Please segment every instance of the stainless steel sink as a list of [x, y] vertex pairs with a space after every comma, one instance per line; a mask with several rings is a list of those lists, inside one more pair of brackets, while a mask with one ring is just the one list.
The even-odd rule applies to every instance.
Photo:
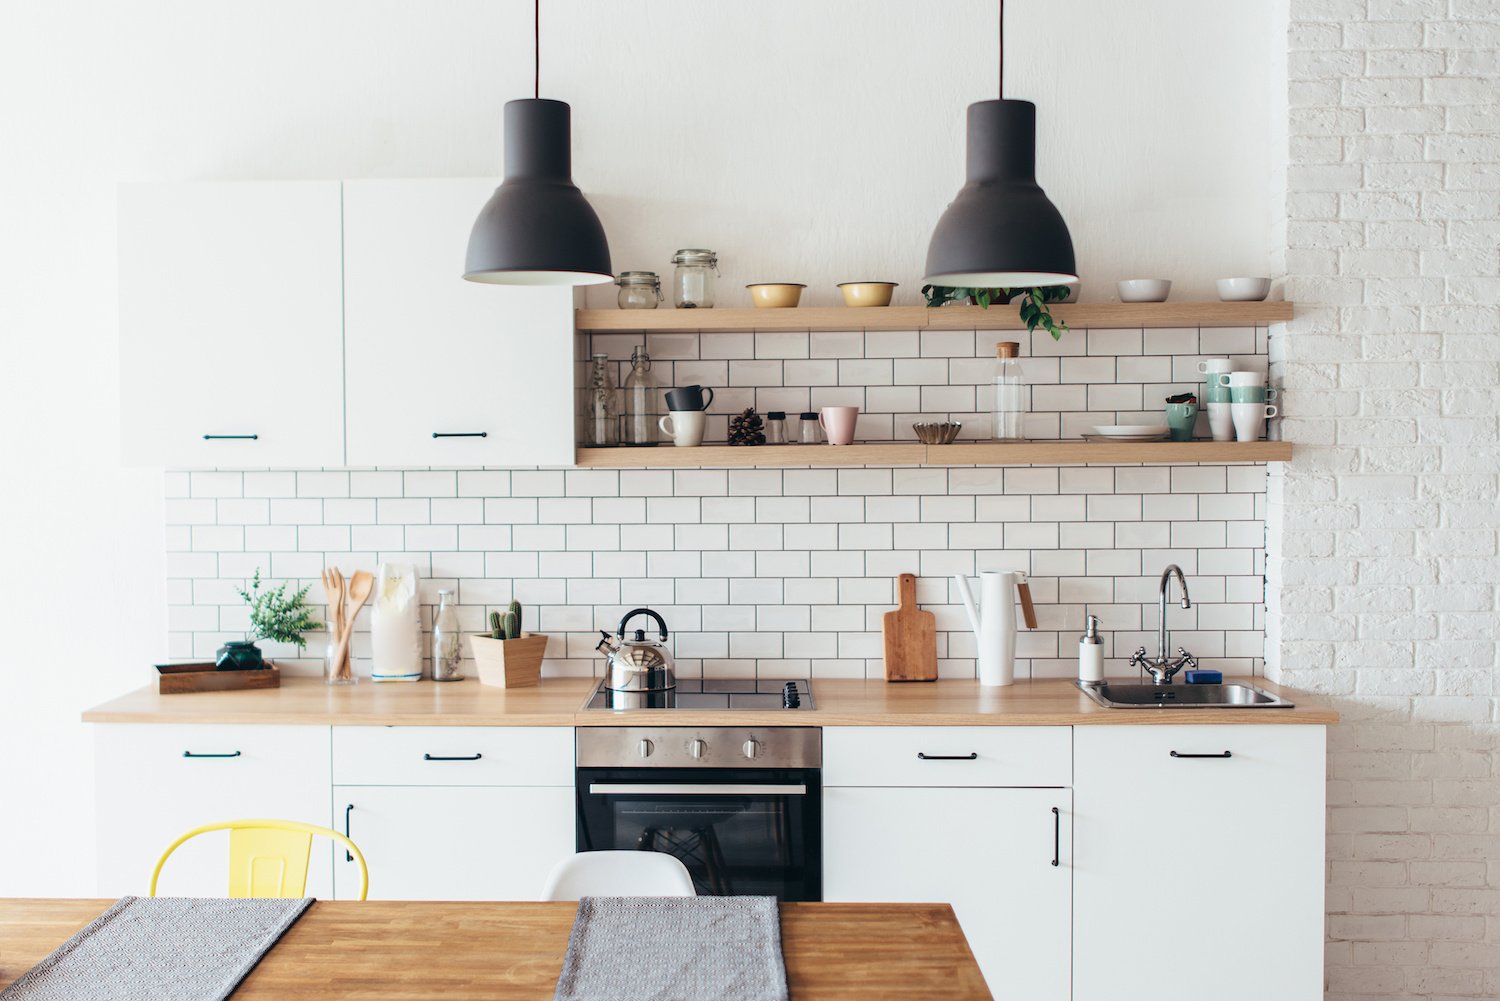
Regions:
[[1078, 687], [1097, 703], [1108, 708], [1138, 709], [1142, 708], [1185, 709], [1294, 708], [1292, 703], [1253, 686], [1235, 683], [1215, 685], [1116, 683], [1107, 682], [1096, 686], [1079, 683]]

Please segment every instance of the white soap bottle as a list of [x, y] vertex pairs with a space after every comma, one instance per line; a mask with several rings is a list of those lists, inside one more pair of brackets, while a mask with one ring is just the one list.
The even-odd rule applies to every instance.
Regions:
[[1086, 619], [1086, 630], [1079, 642], [1079, 658], [1078, 679], [1081, 684], [1093, 686], [1101, 684], [1104, 680], [1103, 663], [1103, 645], [1098, 633], [1099, 618], [1089, 614]]

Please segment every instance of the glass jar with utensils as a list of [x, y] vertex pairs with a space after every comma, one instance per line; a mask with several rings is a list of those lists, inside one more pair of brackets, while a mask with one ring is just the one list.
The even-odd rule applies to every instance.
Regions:
[[1279, 409], [1271, 403], [1277, 396], [1277, 389], [1267, 386], [1267, 373], [1250, 371], [1233, 371], [1214, 375], [1214, 379], [1229, 395], [1228, 407], [1236, 441], [1257, 441], [1264, 435], [1266, 422], [1270, 418], [1277, 416]]

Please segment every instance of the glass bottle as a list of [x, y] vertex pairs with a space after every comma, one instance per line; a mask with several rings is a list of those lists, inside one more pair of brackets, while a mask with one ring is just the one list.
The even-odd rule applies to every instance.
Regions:
[[650, 271], [627, 271], [621, 273], [616, 283], [620, 290], [617, 297], [618, 306], [622, 309], [656, 309], [662, 298], [659, 275]]
[[786, 427], [786, 413], [781, 411], [769, 411], [766, 415], [764, 430], [767, 445], [782, 445], [787, 444]]
[[818, 412], [802, 412], [800, 416], [799, 441], [804, 444], [821, 444], [821, 430]]
[[1019, 342], [998, 342], [996, 346], [996, 363], [994, 375], [993, 430], [992, 439], [999, 441], [1024, 441], [1023, 426], [1025, 410], [1025, 390], [1021, 368], [1018, 360]]
[[439, 606], [434, 618], [431, 638], [432, 680], [441, 682], [463, 680], [460, 669], [463, 657], [463, 641], [452, 591], [439, 589]]
[[588, 445], [604, 447], [618, 445], [618, 395], [607, 353], [597, 353], [592, 356], [592, 363], [586, 400], [585, 419], [586, 440]]
[[653, 446], [657, 445], [658, 417], [656, 402], [659, 396], [657, 379], [651, 373], [652, 361], [643, 345], [632, 350], [630, 374], [625, 378], [623, 412], [620, 443], [627, 446]]
[[717, 256], [712, 250], [700, 249], [679, 249], [673, 257], [672, 263], [676, 266], [674, 276], [674, 303], [677, 308], [712, 308], [715, 303], [715, 287], [718, 270]]

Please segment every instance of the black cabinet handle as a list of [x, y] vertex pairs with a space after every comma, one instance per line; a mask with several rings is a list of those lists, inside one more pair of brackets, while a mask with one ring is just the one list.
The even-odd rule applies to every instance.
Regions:
[[917, 757], [922, 760], [977, 760], [979, 756], [976, 752], [972, 752], [966, 755], [929, 755], [922, 752], [917, 752]]
[[1060, 866], [1060, 809], [1054, 806], [1050, 809], [1054, 816], [1054, 854], [1051, 864], [1054, 868]]
[[487, 438], [488, 434], [486, 431], [476, 432], [450, 433], [446, 432], [433, 432], [431, 436], [435, 439], [442, 438], [465, 438], [470, 437]]
[[1232, 753], [1227, 750], [1221, 753], [1180, 753], [1172, 749], [1169, 753], [1170, 757], [1188, 759], [1201, 759], [1205, 758], [1218, 759], [1228, 759], [1232, 757]]
[[182, 755], [185, 758], [200, 758], [204, 759], [221, 758], [236, 758], [242, 755], [242, 751], [236, 751], [229, 753], [197, 753], [189, 751], [184, 751]]
[[[350, 814], [354, 808], [353, 804], [347, 804], [345, 814], [345, 837], [352, 839], [350, 833]], [[346, 848], [346, 861], [353, 862], [353, 856]]]
[[482, 753], [476, 753], [470, 756], [436, 756], [424, 752], [423, 759], [427, 761], [476, 761], [482, 758]]
[[203, 440], [258, 440], [258, 434], [238, 435], [225, 435], [203, 434]]

